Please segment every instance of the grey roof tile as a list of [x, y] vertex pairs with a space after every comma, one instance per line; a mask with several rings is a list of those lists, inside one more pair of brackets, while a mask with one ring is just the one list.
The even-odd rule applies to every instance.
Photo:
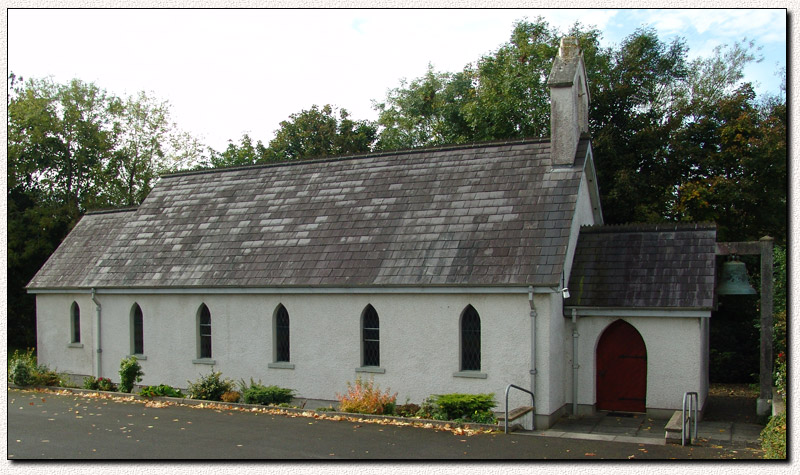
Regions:
[[530, 140], [504, 144], [487, 144], [273, 165], [164, 175], [136, 211], [86, 215], [29, 284], [30, 288], [97, 287], [229, 286], [260, 287], [319, 285], [348, 286], [437, 284], [442, 285], [556, 285], [561, 274], [582, 167], [551, 169], [549, 157], [550, 146], [548, 140]]
[[713, 304], [713, 288], [715, 281], [715, 251], [716, 229], [712, 224], [660, 224], [655, 225], [595, 226], [581, 228], [568, 287], [571, 295], [566, 304], [570, 306], [695, 308], [710, 309]]

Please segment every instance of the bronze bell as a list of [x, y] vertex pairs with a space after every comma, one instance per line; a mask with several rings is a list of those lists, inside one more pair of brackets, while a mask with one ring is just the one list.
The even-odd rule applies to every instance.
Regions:
[[721, 270], [719, 284], [717, 287], [717, 295], [751, 295], [756, 294], [756, 290], [750, 285], [745, 264], [739, 260], [734, 256], [732, 260], [724, 262]]

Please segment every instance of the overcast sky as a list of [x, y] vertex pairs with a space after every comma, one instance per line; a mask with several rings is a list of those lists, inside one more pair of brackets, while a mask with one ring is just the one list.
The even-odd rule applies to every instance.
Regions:
[[748, 80], [759, 84], [757, 92], [778, 91], [777, 68], [786, 66], [786, 10], [507, 10], [84, 10], [13, 10], [8, 11], [8, 70], [26, 78], [53, 76], [59, 83], [75, 78], [90, 82], [119, 96], [145, 91], [172, 104], [173, 121], [214, 149], [223, 150], [230, 138], [237, 143], [244, 132], [267, 144], [283, 119], [313, 105], [331, 104], [348, 110], [355, 119], [376, 119], [372, 101], [384, 100], [387, 90], [399, 86], [401, 78], [413, 79], [423, 75], [429, 62], [439, 71], [454, 72], [494, 51], [509, 39], [515, 21], [541, 15], [553, 25], [565, 29], [576, 21], [599, 28], [603, 32], [605, 46], [615, 45], [641, 25], [654, 26], [664, 41], [679, 35], [687, 40], [690, 57], [709, 55], [717, 44], [730, 44], [747, 36], [763, 48], [764, 61], [746, 70]]

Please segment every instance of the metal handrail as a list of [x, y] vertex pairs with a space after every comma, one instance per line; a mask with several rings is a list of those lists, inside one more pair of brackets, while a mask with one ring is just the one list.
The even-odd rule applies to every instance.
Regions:
[[[686, 392], [683, 397], [682, 412], [682, 446], [685, 446], [686, 440], [686, 431], [687, 421], [686, 417], [687, 407], [687, 397], [689, 398], [690, 420], [693, 419], [694, 423], [694, 437], [697, 438], [697, 419], [698, 393], [696, 392]], [[690, 429], [689, 440], [692, 444], [692, 432]], [[691, 412], [692, 408], [694, 412], [694, 417], [692, 418]]]
[[531, 395], [532, 401], [533, 412], [532, 417], [532, 430], [536, 429], [535, 428], [535, 403], [534, 394], [530, 391], [521, 387], [509, 383], [505, 391], [505, 410], [504, 429], [504, 433], [508, 435], [508, 427], [509, 411], [508, 398], [510, 389], [513, 388], [523, 391]]

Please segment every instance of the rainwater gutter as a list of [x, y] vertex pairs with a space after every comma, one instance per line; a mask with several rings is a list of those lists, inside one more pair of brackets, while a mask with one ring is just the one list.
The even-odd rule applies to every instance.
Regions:
[[102, 351], [101, 340], [101, 305], [99, 301], [96, 297], [96, 288], [91, 288], [91, 297], [96, 306], [95, 331], [94, 330], [95, 362], [96, 377], [99, 378], [102, 376], [101, 363], [101, 355]]

